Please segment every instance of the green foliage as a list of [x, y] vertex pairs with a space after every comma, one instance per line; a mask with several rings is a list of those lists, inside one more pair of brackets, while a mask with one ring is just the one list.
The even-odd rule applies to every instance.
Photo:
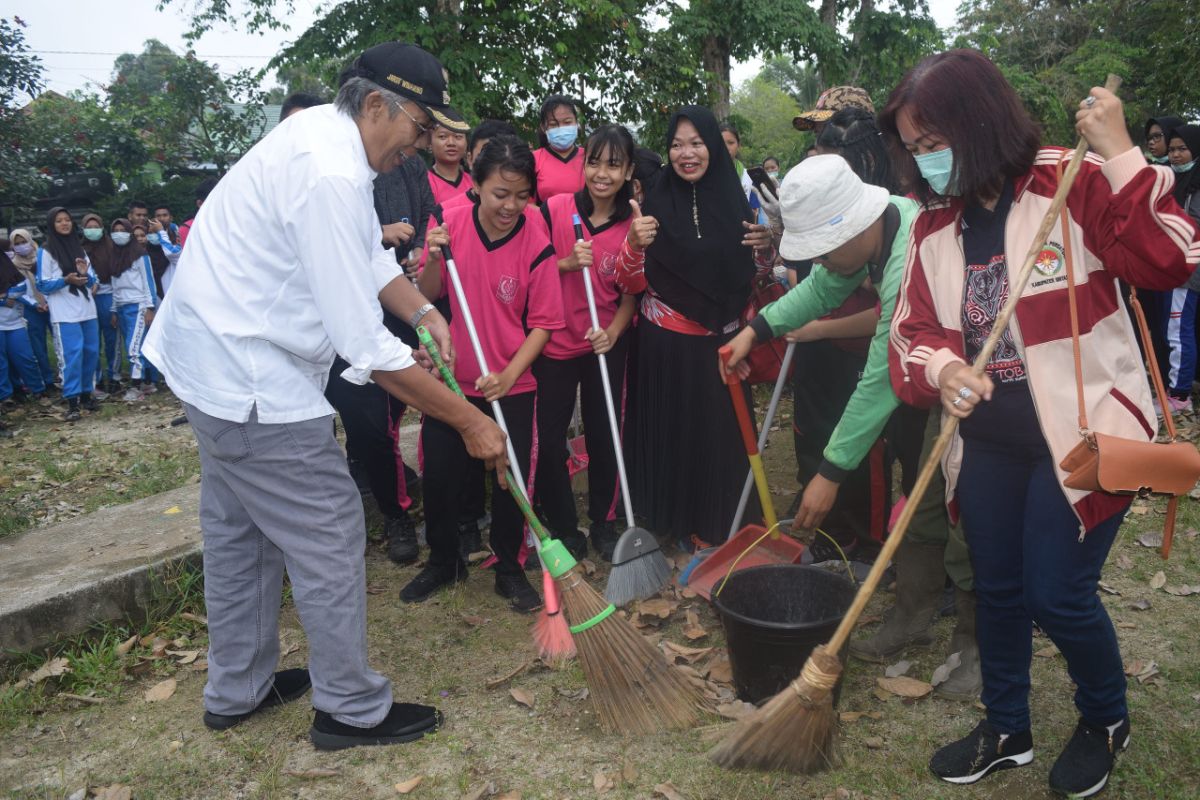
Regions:
[[34, 162], [20, 150], [21, 143], [27, 136], [25, 117], [16, 106], [21, 94], [37, 95], [43, 86], [42, 76], [43, 68], [40, 59], [30, 51], [24, 32], [25, 23], [18, 17], [0, 19], [0, 149], [5, 153], [0, 162], [0, 206], [22, 206], [29, 198], [45, 191], [46, 183], [38, 174]]
[[800, 161], [811, 137], [802, 135], [792, 127], [792, 120], [802, 109], [795, 99], [777, 85], [761, 75], [739, 87], [733, 96], [731, 105], [734, 115], [749, 122], [749, 126], [741, 125], [742, 146], [739, 158], [746, 165], [760, 164], [768, 155], [778, 158], [784, 170]]
[[171, 210], [176, 224], [181, 223], [195, 214], [195, 190], [199, 183], [207, 178], [199, 176], [174, 176], [163, 182], [136, 188], [127, 189], [105, 198], [96, 204], [95, 210], [104, 220], [110, 220], [127, 215], [129, 203], [135, 199], [146, 203], [151, 206], [165, 203]]
[[69, 98], [48, 92], [29, 105], [22, 152], [43, 170], [58, 174], [92, 170], [110, 172], [118, 181], [131, 180], [142, 168], [148, 157], [147, 149], [142, 139], [128, 122], [104, 104], [99, 96], [79, 93]]
[[768, 81], [784, 91], [803, 109], [812, 108], [818, 99], [822, 89], [820, 76], [810, 63], [795, 63], [790, 58], [779, 56], [766, 61], [762, 69], [756, 77]]

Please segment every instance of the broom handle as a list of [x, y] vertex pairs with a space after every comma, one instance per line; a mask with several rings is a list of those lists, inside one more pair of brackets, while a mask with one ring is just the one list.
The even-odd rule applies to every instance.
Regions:
[[[603, 389], [614, 451], [616, 457], [624, 510], [628, 528], [635, 528], [635, 522], [623, 453], [620, 433], [617, 421], [605, 354], [598, 354]], [[600, 325], [589, 268], [585, 266], [581, 269], [588, 305], [592, 328], [596, 331], [600, 330]], [[576, 213], [573, 218], [574, 230], [577, 241], [584, 241], [580, 216]]]
[[[793, 356], [796, 342], [789, 342], [782, 360], [779, 378], [777, 379], [758, 440], [759, 451], [765, 450], [771, 425], [776, 414]], [[740, 527], [747, 507], [750, 495], [754, 487], [754, 476], [753, 469], [749, 469], [745, 481], [737, 509], [727, 539], [732, 538]]]
[[[849, 610], [826, 646], [829, 651], [836, 654], [844, 646], [902, 540], [935, 471], [941, 467], [940, 462], [956, 431], [960, 419], [945, 414], [940, 433], [917, 479], [893, 531], [886, 541], [866, 578], [862, 583]], [[1017, 304], [1032, 272], [1036, 260], [1054, 226], [1088, 149], [1087, 140], [1081, 138], [1074, 152], [1010, 291], [1007, 301], [995, 320], [991, 332], [972, 365], [973, 373], [981, 375], [1013, 315]], [[1110, 74], [1105, 87], [1112, 91], [1119, 87], [1120, 79]]]
[[[755, 481], [765, 521], [769, 529], [773, 531], [772, 538], [777, 539], [780, 535], [776, 530], [778, 520], [768, 489], [765, 471], [754, 433], [749, 410], [742, 390], [741, 381], [735, 372], [727, 371], [725, 381], [729, 389], [736, 417]], [[732, 353], [730, 345], [723, 345], [718, 351], [722, 363], [727, 365]]]
[[[441, 356], [440, 350], [427, 329], [423, 326], [418, 326], [417, 331], [418, 337], [421, 343], [426, 349], [447, 386], [459, 396], [465, 398], [460, 386]], [[532, 510], [523, 493], [512, 488], [517, 482], [511, 470], [506, 470], [506, 479], [510, 487], [510, 492], [536, 535], [535, 540], [535, 546], [539, 553], [541, 549], [541, 540], [550, 538]]]

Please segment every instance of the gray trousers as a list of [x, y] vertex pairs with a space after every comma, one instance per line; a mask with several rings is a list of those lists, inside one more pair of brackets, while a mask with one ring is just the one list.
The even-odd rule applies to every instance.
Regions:
[[285, 568], [291, 580], [294, 601], [308, 640], [313, 706], [343, 723], [366, 728], [382, 722], [392, 704], [390, 682], [367, 665], [365, 554], [366, 529], [361, 499], [327, 417], [286, 424], [259, 424], [255, 410], [244, 424], [214, 418], [185, 403], [185, 410], [199, 446], [202, 472], [200, 514], [204, 543], [205, 595], [209, 625], [208, 681], [204, 691], [205, 708], [214, 713], [232, 716], [253, 710], [267, 695], [279, 657], [278, 622]]

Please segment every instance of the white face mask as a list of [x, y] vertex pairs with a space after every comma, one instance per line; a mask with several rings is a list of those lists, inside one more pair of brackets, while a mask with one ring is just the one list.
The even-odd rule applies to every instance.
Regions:
[[111, 238], [114, 244], [118, 246], [124, 246], [128, 244], [131, 238], [131, 233], [124, 231], [116, 231], [111, 234]]

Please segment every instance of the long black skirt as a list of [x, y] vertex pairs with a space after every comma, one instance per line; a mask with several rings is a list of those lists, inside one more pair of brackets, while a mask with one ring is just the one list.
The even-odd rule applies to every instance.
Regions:
[[[644, 320], [639, 329], [636, 441], [633, 495], [637, 514], [643, 517], [652, 531], [668, 541], [689, 542], [693, 535], [712, 545], [725, 542], [749, 467], [728, 389], [719, 376], [717, 349], [733, 336], [697, 336], [675, 333]], [[762, 517], [754, 495], [745, 519], [752, 521]], [[749, 407], [753, 408], [748, 387], [743, 387]]]

